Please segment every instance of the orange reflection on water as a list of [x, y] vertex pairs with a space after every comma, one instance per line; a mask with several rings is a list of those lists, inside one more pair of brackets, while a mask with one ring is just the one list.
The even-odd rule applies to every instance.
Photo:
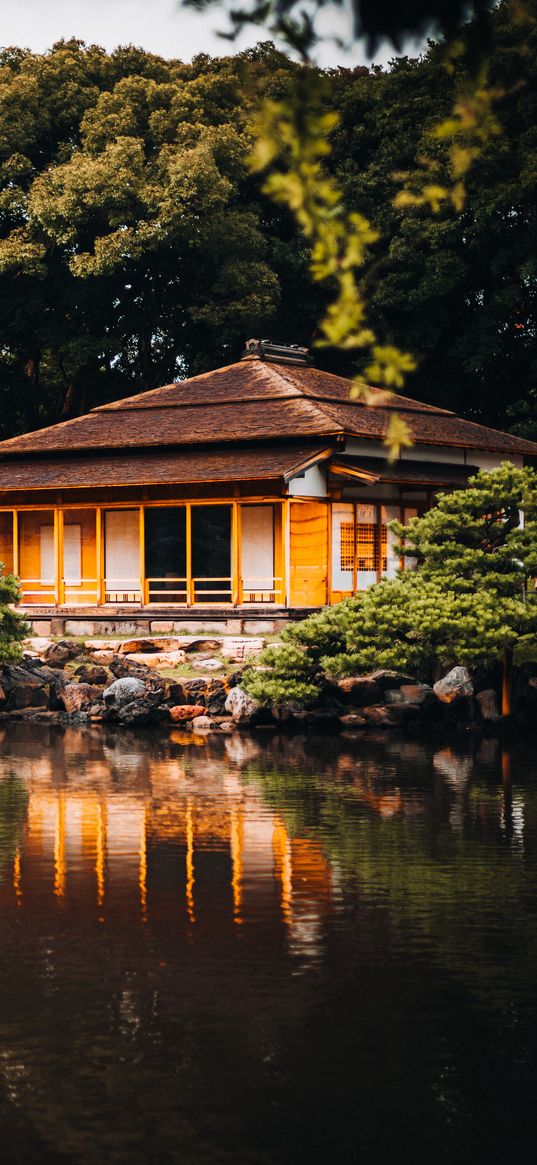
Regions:
[[241, 910], [243, 895], [243, 864], [244, 830], [243, 815], [240, 807], [234, 806], [231, 811], [231, 846], [232, 868], [232, 882], [234, 913], [234, 920], [239, 926], [242, 922]]
[[186, 818], [186, 896], [187, 912], [190, 923], [195, 923], [194, 897], [193, 893], [195, 877], [194, 872], [194, 830], [192, 806], [190, 798], [187, 803]]
[[54, 894], [61, 901], [65, 900], [66, 876], [67, 871], [65, 850], [66, 832], [66, 809], [65, 796], [62, 791], [58, 796], [56, 811], [54, 842]]
[[147, 923], [147, 831], [146, 810], [145, 805], [140, 825], [140, 851], [139, 874], [139, 887], [141, 912], [142, 922]]
[[22, 891], [21, 868], [21, 859], [20, 850], [18, 847], [14, 856], [13, 871], [13, 887], [15, 894], [16, 901], [18, 906], [22, 906]]

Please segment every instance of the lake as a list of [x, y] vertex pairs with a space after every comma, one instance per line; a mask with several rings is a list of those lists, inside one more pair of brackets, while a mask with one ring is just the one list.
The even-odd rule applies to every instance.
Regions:
[[142, 733], [94, 728], [64, 729], [18, 723], [0, 727], [0, 1161], [35, 1165], [149, 1163], [153, 1165], [318, 1165], [453, 1162], [475, 1165], [534, 1165], [537, 1136], [537, 750], [527, 742], [503, 748], [493, 739], [412, 740], [379, 734], [357, 737], [278, 735], [268, 731], [217, 738], [159, 729]]

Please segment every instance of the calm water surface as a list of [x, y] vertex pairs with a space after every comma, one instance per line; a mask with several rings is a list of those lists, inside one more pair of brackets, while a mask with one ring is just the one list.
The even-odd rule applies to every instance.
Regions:
[[205, 741], [179, 732], [138, 734], [14, 725], [0, 730], [0, 1161], [23, 1163], [241, 1165], [444, 1163], [534, 1165], [537, 1147], [537, 750], [518, 744], [503, 753], [495, 741], [418, 743], [407, 740], [280, 737], [267, 733]]

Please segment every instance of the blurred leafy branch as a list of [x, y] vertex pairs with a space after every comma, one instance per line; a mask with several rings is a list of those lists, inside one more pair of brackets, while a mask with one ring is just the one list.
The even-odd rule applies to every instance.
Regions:
[[[381, 343], [368, 319], [363, 274], [369, 259], [369, 249], [380, 236], [369, 219], [360, 213], [346, 209], [339, 185], [325, 171], [324, 164], [331, 151], [330, 136], [338, 124], [338, 115], [324, 110], [322, 76], [307, 67], [313, 49], [324, 39], [316, 23], [323, 7], [347, 8], [351, 18], [351, 41], [364, 38], [370, 51], [384, 38], [398, 47], [404, 36], [434, 31], [443, 34], [444, 66], [454, 81], [455, 97], [452, 112], [430, 130], [431, 153], [417, 159], [417, 171], [392, 175], [402, 188], [394, 195], [394, 206], [403, 213], [460, 214], [466, 206], [468, 172], [500, 128], [494, 113], [495, 104], [505, 96], [505, 89], [490, 84], [487, 55], [489, 0], [476, 0], [468, 5], [457, 0], [419, 0], [412, 6], [392, 6], [384, 0], [317, 1], [311, 11], [297, 10], [296, 0], [255, 0], [249, 9], [236, 8], [232, 2], [223, 6], [230, 22], [229, 39], [234, 39], [247, 24], [264, 25], [307, 63], [290, 99], [283, 101], [264, 100], [254, 122], [255, 143], [250, 160], [251, 171], [264, 174], [263, 191], [275, 202], [288, 208], [308, 241], [311, 255], [310, 270], [314, 281], [330, 280], [336, 291], [318, 328], [317, 346], [367, 352], [367, 363], [354, 378], [350, 395], [376, 405], [404, 387], [407, 375], [417, 368], [415, 356], [389, 343]], [[400, 415], [392, 411], [384, 440], [392, 460], [413, 443], [409, 426]], [[522, 23], [535, 23], [530, 0], [503, 0], [512, 7], [514, 18]], [[216, 4], [214, 0], [183, 0], [187, 4], [201, 9]]]

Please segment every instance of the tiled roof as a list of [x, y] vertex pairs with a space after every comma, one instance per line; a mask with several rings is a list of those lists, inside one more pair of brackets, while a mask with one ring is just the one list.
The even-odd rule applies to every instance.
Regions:
[[289, 366], [250, 356], [235, 364], [95, 409], [84, 416], [0, 443], [0, 457], [33, 453], [64, 453], [81, 451], [200, 445], [276, 440], [324, 438], [340, 434], [378, 441], [384, 439], [391, 411], [395, 410], [405, 417], [417, 444], [457, 447], [510, 454], [537, 456], [537, 444], [460, 418], [453, 413], [400, 396], [386, 400], [381, 392], [374, 407], [349, 399], [350, 381], [308, 366]]
[[285, 481], [330, 453], [330, 446], [315, 444], [269, 447], [241, 447], [236, 450], [224, 449], [133, 452], [127, 452], [122, 457], [95, 455], [70, 457], [6, 459], [0, 462], [0, 493], [26, 489], [54, 489], [80, 487], [130, 486], [244, 481], [253, 480], [278, 480]]

